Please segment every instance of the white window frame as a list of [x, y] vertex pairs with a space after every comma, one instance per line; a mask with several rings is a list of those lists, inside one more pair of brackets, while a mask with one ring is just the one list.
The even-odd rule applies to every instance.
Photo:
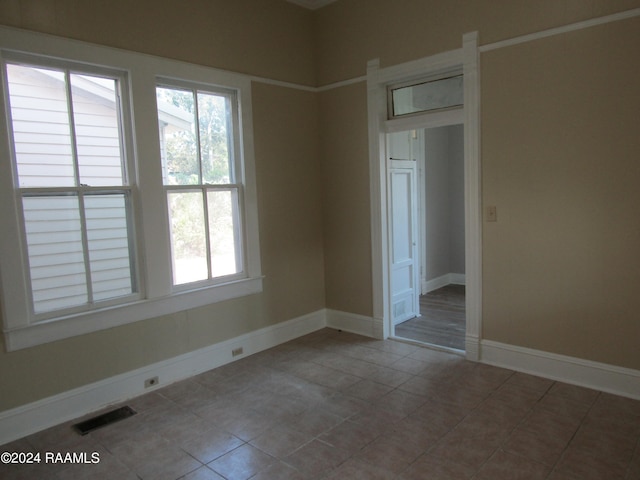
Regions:
[[[123, 118], [131, 127], [133, 165], [135, 172], [131, 182], [135, 198], [136, 240], [140, 267], [138, 271], [141, 298], [124, 304], [38, 321], [31, 314], [26, 252], [21, 235], [22, 221], [14, 190], [14, 174], [11, 159], [11, 140], [5, 132], [9, 131], [6, 110], [6, 78], [2, 72], [2, 94], [0, 100], [0, 199], [0, 275], [3, 330], [7, 350], [11, 351], [198, 307], [263, 291], [260, 259], [252, 125], [251, 80], [249, 76], [181, 62], [52, 36], [4, 27], [0, 27], [0, 61], [6, 55], [22, 54], [66, 60], [78, 64], [125, 72], [132, 118]], [[242, 185], [244, 274], [223, 283], [199, 284], [190, 289], [174, 289], [172, 279], [166, 198], [162, 177], [155, 88], [159, 78], [200, 84], [234, 90], [237, 96], [239, 121], [239, 155], [242, 160], [241, 167], [236, 170], [236, 182]]]
[[[245, 274], [246, 257], [243, 246], [244, 242], [243, 235], [245, 228], [243, 211], [242, 164], [241, 148], [239, 132], [240, 132], [238, 109], [238, 97], [235, 91], [210, 85], [181, 81], [177, 81], [158, 77], [156, 86], [162, 88], [173, 89], [193, 92], [195, 96], [193, 101], [197, 102], [197, 93], [199, 92], [223, 96], [229, 98], [231, 105], [231, 156], [232, 164], [230, 173], [232, 173], [229, 184], [210, 184], [203, 181], [197, 184], [174, 185], [164, 184], [165, 196], [165, 202], [167, 202], [169, 192], [192, 191], [204, 192], [206, 190], [212, 191], [216, 190], [220, 191], [235, 190], [238, 197], [238, 214], [234, 220], [234, 224], [240, 237], [236, 245], [240, 259], [240, 271], [231, 275], [219, 277], [213, 276], [207, 279], [186, 283], [174, 283], [173, 290], [177, 292], [192, 289], [201, 285], [212, 285], [243, 278]], [[205, 226], [205, 234], [207, 238], [207, 266], [210, 274], [212, 269], [210, 254], [209, 234]], [[203, 204], [205, 212], [204, 225], [208, 226], [206, 210], [206, 202], [203, 194]], [[174, 269], [175, 258], [172, 258], [172, 269]], [[200, 148], [200, 139], [198, 135], [198, 148]], [[202, 162], [198, 153], [198, 163]], [[175, 279], [175, 270], [171, 277]]]
[[[36, 196], [51, 196], [58, 192], [75, 192], [79, 198], [102, 192], [116, 191], [126, 193], [129, 200], [128, 214], [131, 221], [128, 226], [131, 265], [133, 269], [131, 280], [132, 293], [126, 295], [65, 308], [37, 313], [33, 309], [32, 295], [28, 261], [26, 251], [23, 258], [25, 274], [27, 278], [27, 293], [29, 300], [29, 314], [33, 323], [76, 313], [82, 313], [139, 300], [141, 299], [138, 277], [140, 267], [137, 257], [138, 246], [136, 242], [137, 236], [135, 227], [136, 201], [135, 184], [131, 180], [134, 176], [134, 170], [129, 159], [133, 150], [131, 135], [131, 112], [128, 99], [126, 72], [99, 68], [89, 65], [79, 64], [67, 61], [57, 61], [48, 57], [7, 53], [2, 59], [3, 75], [5, 64], [19, 65], [34, 68], [48, 68], [73, 74], [77, 73], [115, 79], [118, 83], [116, 94], [119, 98], [117, 111], [121, 153], [124, 168], [122, 185], [105, 186], [93, 186], [78, 184], [74, 186], [58, 187], [19, 187], [17, 180], [16, 166], [13, 162], [14, 183], [20, 226], [21, 241], [26, 245], [26, 234], [24, 230], [22, 203], [24, 199]], [[11, 113], [7, 102], [7, 132], [13, 157], [15, 157], [13, 138], [14, 138], [13, 126], [9, 120]], [[75, 128], [71, 128], [70, 136], [74, 163], [78, 161]], [[83, 253], [87, 256], [89, 250], [86, 235], [82, 234]], [[84, 209], [83, 202], [79, 201], [80, 218], [84, 217]], [[87, 291], [91, 292], [91, 281], [87, 278]], [[65, 89], [70, 95], [71, 85], [65, 84]], [[8, 99], [8, 88], [5, 88], [4, 102]], [[75, 175], [81, 175], [76, 164]], [[70, 115], [69, 123], [76, 121]], [[81, 229], [86, 233], [86, 226]], [[74, 115], [69, 108], [69, 114]], [[68, 102], [73, 102], [69, 97]]]

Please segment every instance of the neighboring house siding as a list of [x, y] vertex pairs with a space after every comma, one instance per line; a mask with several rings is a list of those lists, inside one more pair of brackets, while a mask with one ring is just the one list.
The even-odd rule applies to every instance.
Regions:
[[[24, 197], [23, 206], [35, 309], [40, 312], [82, 304], [88, 301], [85, 261], [89, 260], [94, 301], [132, 293], [132, 286], [126, 198], [123, 193], [85, 196], [85, 213], [89, 259], [84, 259], [80, 215], [77, 195], [70, 194]], [[66, 93], [62, 73], [10, 66], [11, 112], [20, 187], [60, 187], [75, 186], [72, 142]], [[91, 186], [120, 186], [124, 185], [119, 129], [114, 93], [96, 80], [74, 75], [72, 79], [73, 113], [80, 183]]]

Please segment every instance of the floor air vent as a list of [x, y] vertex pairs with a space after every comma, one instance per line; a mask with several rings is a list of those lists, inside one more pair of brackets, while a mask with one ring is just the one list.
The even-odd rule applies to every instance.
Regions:
[[72, 426], [83, 436], [92, 431], [127, 418], [136, 414], [134, 410], [128, 406], [124, 406], [100, 415], [76, 424]]

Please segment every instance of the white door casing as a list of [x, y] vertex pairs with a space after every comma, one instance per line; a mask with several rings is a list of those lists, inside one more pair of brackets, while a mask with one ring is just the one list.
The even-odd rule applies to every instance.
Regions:
[[[389, 245], [388, 178], [386, 156], [386, 133], [464, 123], [465, 190], [465, 268], [467, 281], [466, 294], [466, 333], [465, 350], [467, 359], [477, 361], [480, 353], [479, 348], [482, 317], [481, 238], [480, 128], [480, 89], [478, 41], [477, 31], [463, 35], [463, 48], [391, 67], [381, 68], [377, 59], [367, 63], [367, 85], [371, 207], [373, 306], [374, 325], [379, 325], [380, 330], [375, 333], [380, 338], [387, 338], [393, 335], [393, 322], [390, 279]], [[441, 112], [422, 114], [387, 120], [387, 86], [455, 69], [464, 74], [464, 107]]]

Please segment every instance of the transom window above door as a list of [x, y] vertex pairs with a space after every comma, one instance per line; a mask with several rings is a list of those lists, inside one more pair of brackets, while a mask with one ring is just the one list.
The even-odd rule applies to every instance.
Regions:
[[462, 106], [464, 101], [463, 90], [463, 74], [453, 74], [446, 77], [400, 85], [391, 86], [388, 90], [388, 115], [390, 119], [408, 115]]

